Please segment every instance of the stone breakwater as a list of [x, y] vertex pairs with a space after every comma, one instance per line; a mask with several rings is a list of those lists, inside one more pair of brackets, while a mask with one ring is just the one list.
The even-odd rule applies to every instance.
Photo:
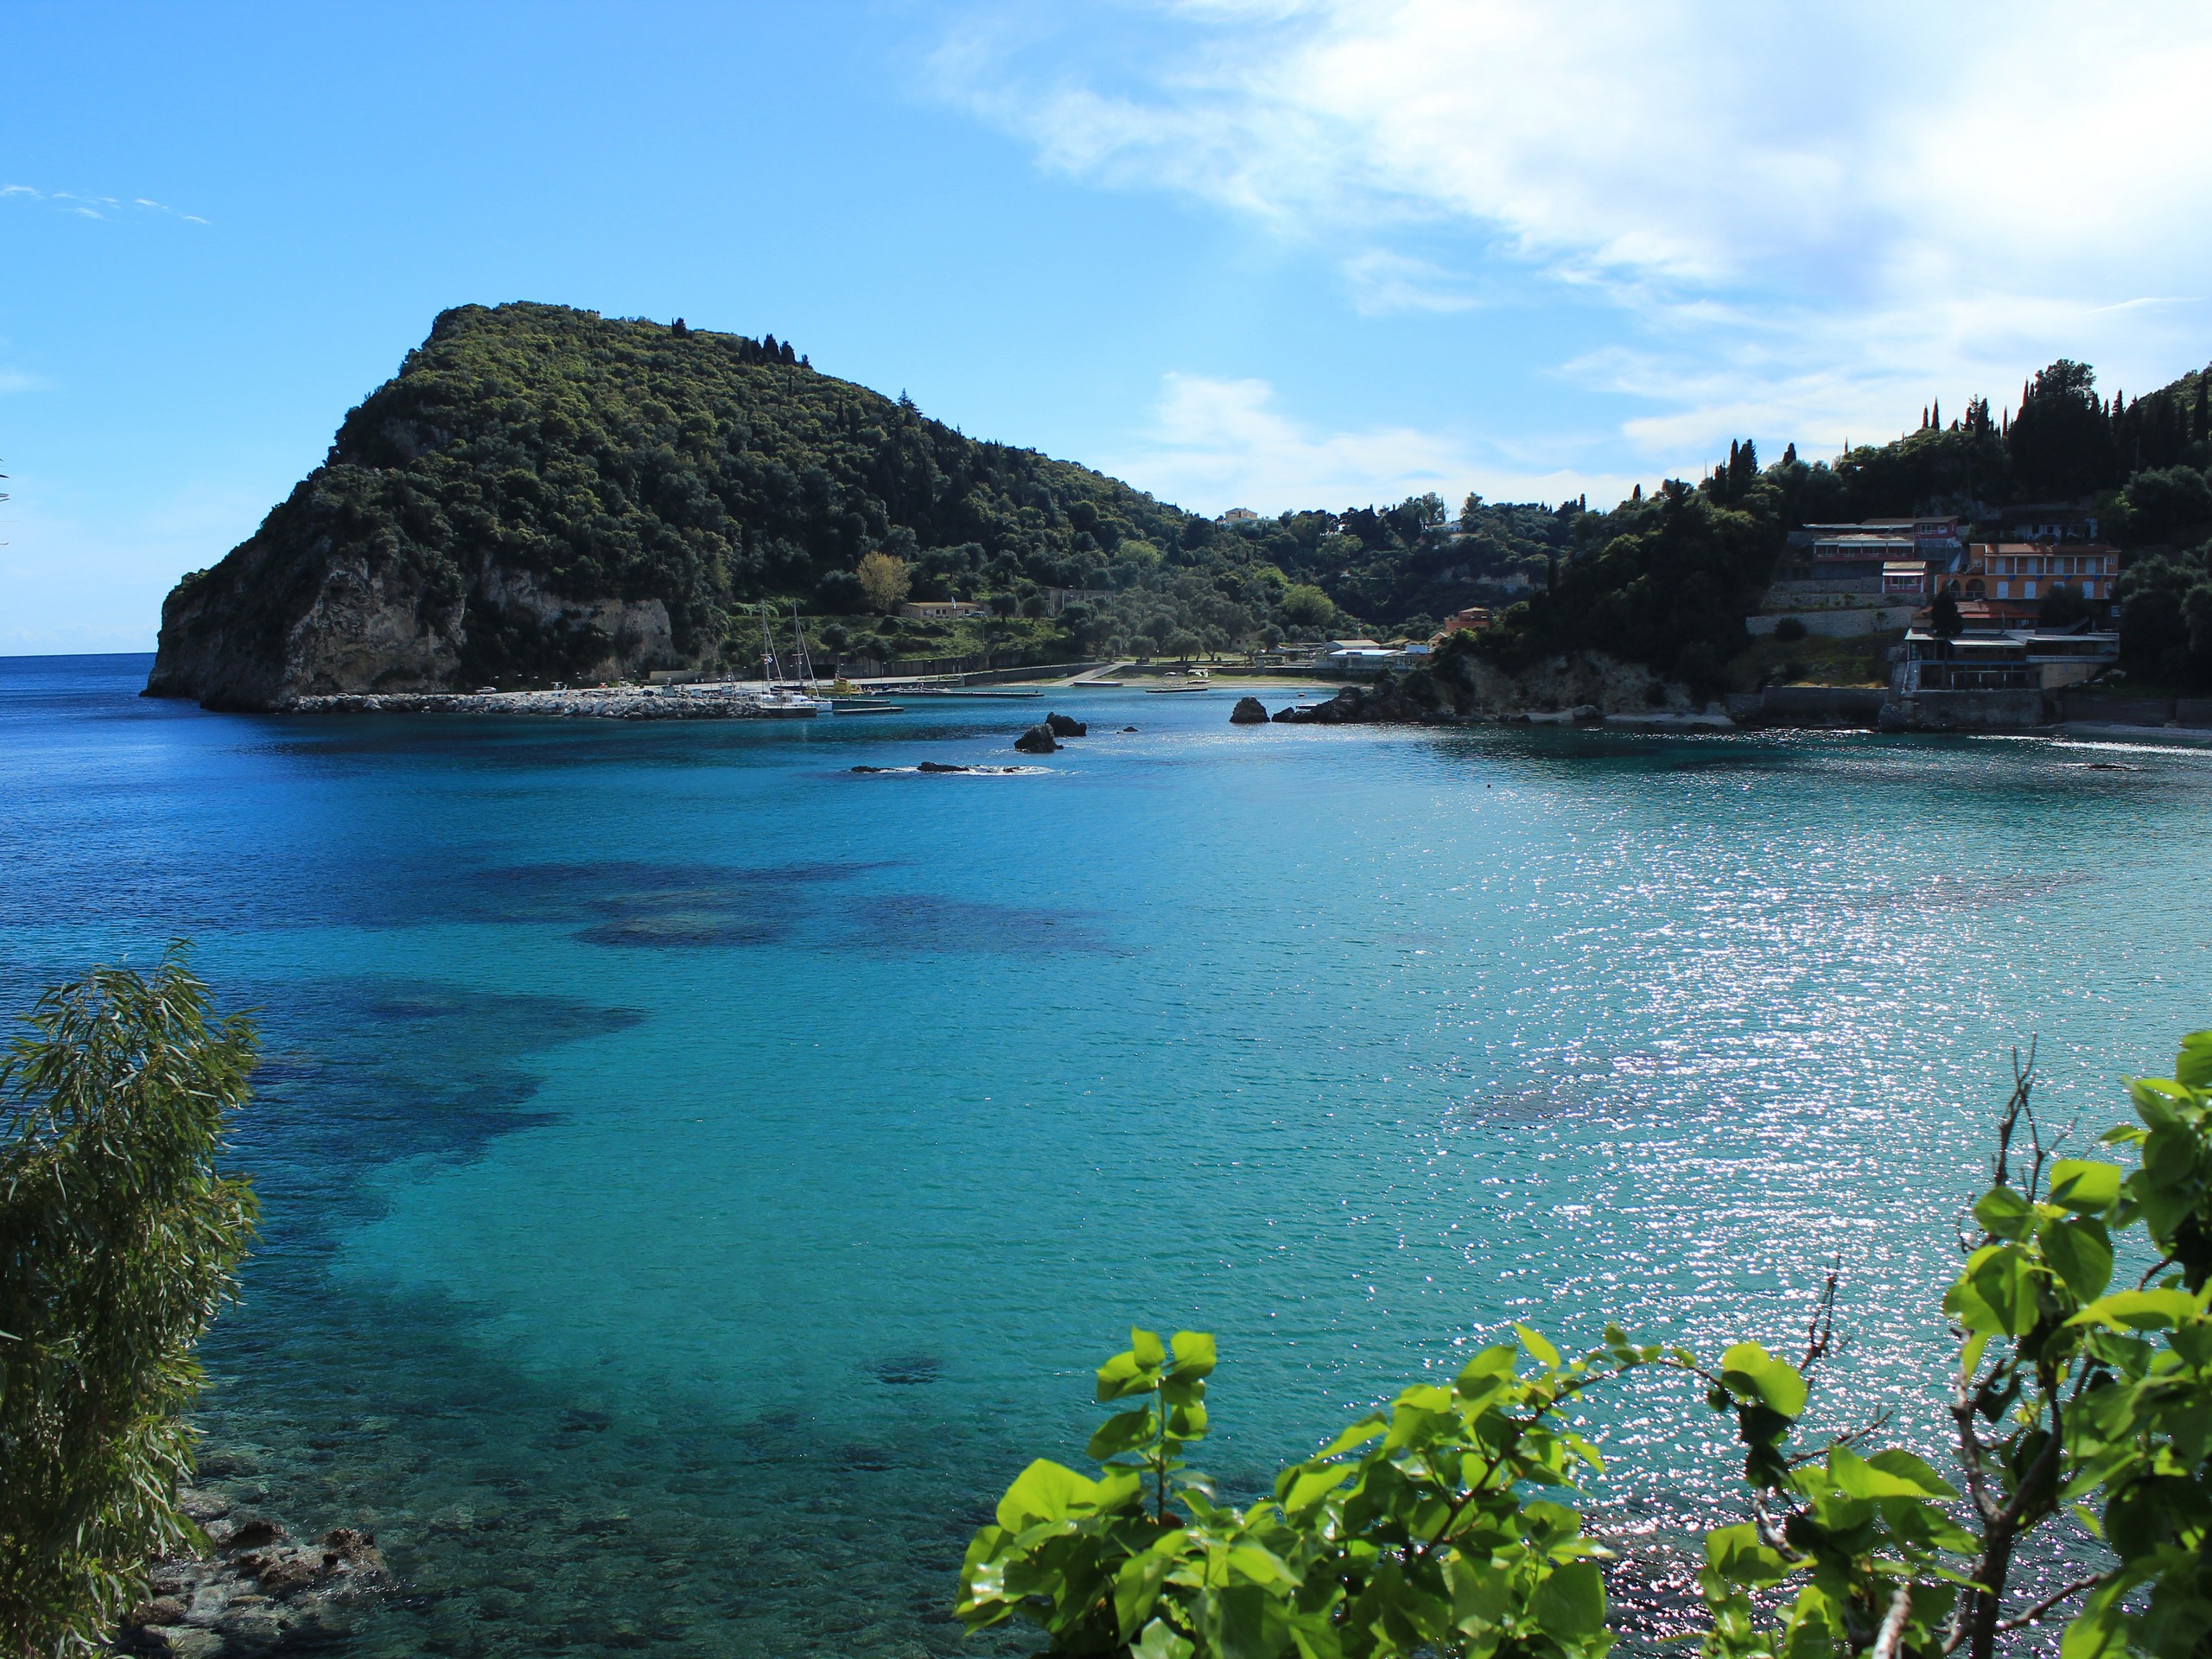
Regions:
[[756, 699], [735, 693], [703, 694], [658, 689], [647, 690], [442, 693], [340, 694], [297, 697], [282, 705], [285, 713], [429, 713], [646, 720], [756, 719], [761, 714]]
[[181, 1495], [183, 1510], [202, 1526], [213, 1548], [206, 1556], [163, 1560], [150, 1573], [149, 1598], [125, 1618], [113, 1644], [124, 1653], [192, 1659], [232, 1659], [327, 1645], [343, 1637], [349, 1627], [349, 1608], [391, 1589], [393, 1581], [372, 1535], [349, 1529], [334, 1529], [315, 1543], [299, 1542], [269, 1517], [238, 1508], [219, 1494], [187, 1489]]

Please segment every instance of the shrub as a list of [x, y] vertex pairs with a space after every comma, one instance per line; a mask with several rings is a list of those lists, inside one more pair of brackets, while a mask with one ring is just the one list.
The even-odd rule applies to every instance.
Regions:
[[[1606, 1328], [1602, 1345], [1570, 1360], [1531, 1328], [1474, 1355], [1449, 1386], [1419, 1385], [1345, 1427], [1249, 1507], [1227, 1503], [1184, 1457], [1209, 1431], [1205, 1392], [1217, 1357], [1211, 1336], [1132, 1332], [1131, 1346], [1097, 1370], [1097, 1401], [1120, 1408], [1090, 1440], [1096, 1478], [1040, 1459], [1017, 1478], [967, 1550], [957, 1615], [973, 1630], [1018, 1617], [1043, 1629], [1055, 1654], [1128, 1654], [1148, 1659], [1362, 1659], [1387, 1656], [1600, 1659], [1611, 1644], [1601, 1547], [1571, 1501], [1603, 1464], [1585, 1425], [1618, 1382], [1639, 1371], [1673, 1380], [1734, 1430], [1747, 1491], [1742, 1513], [1707, 1533], [1700, 1584], [1707, 1659], [1823, 1659], [1871, 1651], [1881, 1659], [2039, 1646], [2037, 1623], [2064, 1617], [2063, 1659], [2137, 1653], [2202, 1659], [2212, 1618], [2212, 1031], [2184, 1039], [2173, 1078], [2129, 1082], [2139, 1120], [2103, 1137], [2139, 1154], [2138, 1167], [2056, 1156], [2031, 1106], [2032, 1056], [1999, 1117], [1991, 1186], [1972, 1207], [1978, 1235], [1942, 1303], [1957, 1345], [1940, 1368], [1963, 1491], [1909, 1446], [1874, 1445], [1887, 1417], [1807, 1443], [1800, 1438], [1818, 1367], [1836, 1351], [1832, 1274], [1796, 1363], [1747, 1340], [1707, 1356]], [[2010, 1586], [2023, 1544], [2037, 1535], [2085, 1570], [2032, 1600]], [[2118, 1247], [2146, 1246], [2153, 1264], [2133, 1288], [2113, 1289]]]
[[235, 1274], [257, 1215], [250, 1186], [215, 1171], [229, 1115], [244, 1104], [257, 1045], [252, 1025], [238, 1015], [211, 1026], [206, 992], [173, 949], [150, 980], [125, 969], [101, 969], [41, 995], [0, 1069], [0, 1651], [46, 1655], [92, 1647], [143, 1590], [148, 1561], [200, 1537], [175, 1504], [175, 1487], [189, 1472], [193, 1434], [181, 1418], [204, 1381], [193, 1349], [236, 1287]]
[[1783, 643], [1795, 643], [1802, 641], [1808, 637], [1808, 630], [1805, 623], [1798, 617], [1789, 616], [1780, 619], [1774, 631], [1774, 639]]

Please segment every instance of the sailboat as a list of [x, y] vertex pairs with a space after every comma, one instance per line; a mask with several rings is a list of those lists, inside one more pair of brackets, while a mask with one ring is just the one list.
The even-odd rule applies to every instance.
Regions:
[[777, 683], [781, 676], [772, 638], [769, 607], [764, 601], [761, 605], [763, 690], [756, 704], [763, 716], [779, 718], [812, 718], [832, 712], [834, 706], [829, 700], [808, 694], [807, 685], [810, 672], [795, 602], [793, 607], [793, 624], [796, 654], [794, 665], [800, 676], [796, 685], [788, 688]]

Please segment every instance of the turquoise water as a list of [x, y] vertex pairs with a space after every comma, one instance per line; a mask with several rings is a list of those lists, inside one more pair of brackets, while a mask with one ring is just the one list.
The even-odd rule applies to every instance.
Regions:
[[[694, 725], [230, 717], [136, 699], [144, 658], [0, 661], [0, 995], [185, 933], [221, 1000], [260, 1007], [270, 1059], [238, 1147], [267, 1210], [247, 1299], [211, 1343], [210, 1476], [305, 1525], [368, 1524], [414, 1588], [361, 1632], [363, 1653], [937, 1654], [959, 1645], [944, 1614], [964, 1537], [1030, 1455], [1079, 1455], [1092, 1368], [1136, 1321], [1220, 1333], [1211, 1467], [1248, 1489], [1368, 1404], [1520, 1318], [1586, 1339], [1611, 1316], [1652, 1336], [1789, 1343], [1828, 1262], [1841, 1262], [1853, 1378], [1922, 1422], [1933, 1290], [1948, 1274], [2012, 1046], [2037, 1039], [2050, 1108], [2094, 1128], [2122, 1114], [2117, 1075], [2164, 1065], [2177, 1032], [2212, 1022], [2212, 753], [2036, 741], [1228, 727], [1229, 694], [1055, 693], [1096, 732], [1019, 776], [855, 776], [851, 766], [1012, 760], [1010, 736], [1045, 705], [987, 702], [864, 720]], [[1608, 1488], [1617, 1516], [1662, 1517], [1728, 1475], [1726, 1448], [1669, 1430], [1657, 1397], [1628, 1397], [1605, 1430], [1652, 1473]]]

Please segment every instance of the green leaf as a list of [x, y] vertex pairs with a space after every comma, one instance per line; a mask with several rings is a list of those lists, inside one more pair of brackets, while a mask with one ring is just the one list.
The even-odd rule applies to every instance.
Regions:
[[1940, 1477], [1931, 1465], [1912, 1453], [1901, 1448], [1890, 1448], [1876, 1453], [1866, 1459], [1872, 1467], [1891, 1476], [1913, 1484], [1922, 1494], [1942, 1499], [1955, 1499], [1959, 1495], [1956, 1490]]
[[2202, 1031], [2187, 1034], [2183, 1039], [2176, 1065], [2175, 1080], [2187, 1087], [2199, 1090], [2212, 1089], [2212, 1031]]
[[1197, 1652], [1194, 1644], [1176, 1632], [1163, 1620], [1155, 1618], [1149, 1623], [1131, 1650], [1134, 1659], [1189, 1659]]
[[2009, 1240], [2018, 1240], [2033, 1230], [2036, 1209], [2024, 1196], [2009, 1187], [1999, 1186], [1988, 1191], [1974, 1205], [1973, 1214], [1986, 1232], [1994, 1236]]
[[1087, 1455], [1101, 1463], [1149, 1443], [1157, 1431], [1157, 1421], [1150, 1408], [1116, 1414], [1097, 1428], [1087, 1446]]
[[1756, 1341], [1735, 1344], [1726, 1351], [1721, 1358], [1723, 1382], [1739, 1396], [1760, 1401], [1781, 1416], [1794, 1421], [1802, 1414], [1807, 1400], [1807, 1385], [1796, 1368], [1772, 1356]]
[[2101, 1295], [2109, 1285], [2113, 1269], [2113, 1251], [2102, 1224], [2093, 1219], [2082, 1218], [2047, 1222], [2037, 1231], [2037, 1240], [2046, 1260], [2077, 1297], [2086, 1302]]
[[2050, 1202], [2085, 1215], [2101, 1215], [2119, 1201], [2124, 1173], [2118, 1166], [2071, 1159], [2058, 1160], [2052, 1167], [2049, 1196]]
[[1164, 1364], [1167, 1352], [1157, 1333], [1133, 1327], [1131, 1331], [1131, 1351], [1140, 1365], [1150, 1369], [1157, 1370]]
[[1453, 1390], [1462, 1396], [1474, 1397], [1516, 1378], [1519, 1354], [1510, 1345], [1498, 1344], [1482, 1349], [1471, 1357], [1458, 1376]]
[[2183, 1291], [2169, 1289], [2127, 1290], [2095, 1300], [2069, 1320], [2069, 1325], [2099, 1322], [2114, 1330], [2173, 1328], [2194, 1319], [2201, 1312], [2196, 1300]]
[[1176, 1564], [1172, 1555], [1152, 1549], [1126, 1559], [1115, 1575], [1113, 1596], [1119, 1633], [1123, 1640], [1151, 1615], [1163, 1583]]
[[2032, 1330], [2038, 1316], [2031, 1267], [2026, 1257], [2012, 1245], [2000, 1245], [1980, 1249], [1968, 1258], [1965, 1278], [1993, 1322], [1994, 1330], [2018, 1337]]
[[1171, 1375], [1179, 1379], [1188, 1380], [1205, 1377], [1214, 1370], [1217, 1363], [1216, 1339], [1211, 1333], [1187, 1332], [1176, 1332], [1172, 1341], [1174, 1361]]
[[1898, 1497], [1916, 1498], [1932, 1496], [1956, 1497], [1955, 1491], [1936, 1478], [1932, 1469], [1908, 1453], [1882, 1454], [1893, 1460], [1881, 1464], [1862, 1458], [1846, 1446], [1833, 1447], [1827, 1458], [1827, 1469], [1838, 1491], [1847, 1497], [1864, 1500]]
[[1167, 1431], [1172, 1437], [1185, 1440], [1193, 1440], [1203, 1438], [1207, 1433], [1208, 1414], [1203, 1405], [1176, 1406], [1170, 1410], [1167, 1419]]
[[995, 1510], [998, 1525], [1013, 1534], [1040, 1522], [1057, 1522], [1066, 1518], [1073, 1508], [1094, 1503], [1099, 1491], [1099, 1484], [1058, 1464], [1042, 1459], [1033, 1461], [1002, 1497]]
[[1388, 1433], [1388, 1420], [1372, 1414], [1345, 1428], [1316, 1455], [1316, 1462], [1334, 1458], [1381, 1437]]
[[1555, 1567], [1543, 1580], [1530, 1600], [1530, 1611], [1546, 1634], [1569, 1641], [1585, 1640], [1600, 1634], [1605, 1629], [1606, 1605], [1602, 1572], [1594, 1562], [1579, 1561]]
[[1755, 1526], [1746, 1523], [1712, 1530], [1706, 1537], [1706, 1550], [1708, 1564], [1726, 1582], [1754, 1587], [1777, 1582], [1792, 1573], [1792, 1566], [1777, 1552], [1761, 1543]]
[[1541, 1335], [1525, 1325], [1516, 1324], [1514, 1328], [1523, 1347], [1541, 1364], [1550, 1370], [1556, 1370], [1560, 1363], [1560, 1357], [1556, 1348]]
[[[1115, 1356], [1096, 1370], [1096, 1398], [1099, 1403], [1106, 1403], [1139, 1393], [1151, 1392], [1160, 1382], [1159, 1358], [1147, 1362], [1141, 1346]], [[1164, 1357], [1156, 1337], [1152, 1338], [1152, 1347]], [[1138, 1337], [1150, 1333], [1135, 1332]]]
[[1323, 1468], [1300, 1469], [1290, 1480], [1287, 1490], [1281, 1501], [1283, 1508], [1289, 1514], [1297, 1515], [1315, 1505], [1358, 1471], [1355, 1465], [1336, 1465]]

